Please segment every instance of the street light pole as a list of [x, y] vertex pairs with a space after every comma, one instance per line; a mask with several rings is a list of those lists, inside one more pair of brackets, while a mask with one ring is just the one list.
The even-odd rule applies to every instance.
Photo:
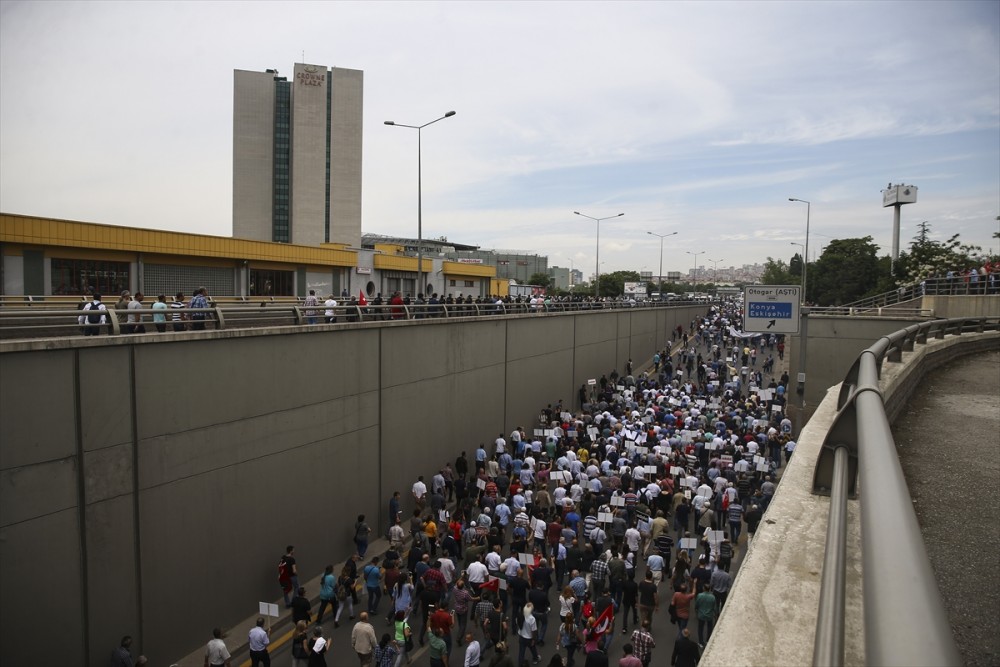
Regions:
[[694, 256], [694, 277], [693, 279], [694, 283], [692, 287], [693, 292], [696, 292], [697, 280], [698, 274], [697, 259], [699, 255], [703, 254], [707, 251], [694, 252], [686, 251], [688, 255], [689, 254]]
[[449, 111], [441, 117], [421, 125], [409, 125], [393, 122], [395, 121], [384, 121], [385, 125], [412, 129], [416, 129], [418, 133], [418, 249], [418, 258], [416, 292], [415, 296], [423, 294], [424, 290], [422, 267], [422, 135], [421, 130], [426, 127], [439, 121], [455, 115], [456, 111]]
[[659, 279], [659, 288], [660, 300], [663, 301], [662, 282], [662, 271], [663, 249], [663, 242], [664, 238], [678, 234], [677, 231], [667, 234], [663, 234], [663, 235], [647, 231], [647, 234], [659, 237], [660, 241], [660, 250], [659, 273], [658, 275]]
[[574, 210], [574, 213], [583, 217], [593, 220], [597, 223], [597, 234], [595, 260], [595, 299], [599, 297], [599, 280], [600, 272], [599, 249], [599, 237], [600, 223], [601, 221], [623, 216], [625, 213], [620, 213], [616, 215], [599, 218], [593, 217]]
[[787, 200], [794, 202], [807, 203], [807, 218], [804, 251], [805, 256], [803, 259], [802, 282], [802, 303], [806, 302], [807, 277], [808, 257], [809, 235], [811, 204], [809, 201], [791, 197]]
[[717, 270], [718, 264], [725, 259], [712, 260], [714, 259], [705, 258], [709, 261], [713, 263], [713, 280], [718, 284], [718, 277]]

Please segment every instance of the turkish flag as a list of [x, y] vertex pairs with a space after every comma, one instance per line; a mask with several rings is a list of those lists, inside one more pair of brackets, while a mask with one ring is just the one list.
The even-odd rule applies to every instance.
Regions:
[[611, 631], [614, 619], [614, 606], [609, 604], [602, 613], [597, 617], [594, 627], [594, 633], [599, 636], [602, 636], [610, 631]]
[[491, 577], [488, 581], [484, 583], [480, 586], [480, 590], [490, 590], [494, 592], [498, 592], [500, 582], [499, 578]]
[[359, 305], [363, 306], [367, 306], [368, 302], [363, 291], [364, 290], [359, 290]]

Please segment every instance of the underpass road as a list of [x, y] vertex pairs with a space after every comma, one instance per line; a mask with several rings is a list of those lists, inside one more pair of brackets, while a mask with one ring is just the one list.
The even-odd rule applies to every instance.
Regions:
[[960, 653], [968, 667], [994, 667], [1000, 664], [1000, 485], [1000, 351], [965, 356], [927, 375], [893, 428], [893, 434], [928, 553]]

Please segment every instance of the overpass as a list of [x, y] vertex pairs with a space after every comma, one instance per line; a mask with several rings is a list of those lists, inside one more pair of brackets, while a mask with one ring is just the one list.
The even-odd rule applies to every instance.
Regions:
[[[429, 474], [466, 443], [469, 451], [486, 438], [534, 423], [537, 407], [561, 398], [572, 404], [578, 386], [632, 360], [648, 359], [678, 324], [686, 326], [703, 306], [676, 308], [510, 316], [181, 333], [168, 335], [44, 339], [0, 343], [0, 583], [4, 592], [0, 613], [0, 660], [13, 664], [97, 664], [126, 632], [154, 663], [165, 663], [203, 643], [212, 625], [228, 625], [256, 612], [257, 600], [275, 597], [274, 566], [285, 545], [293, 542], [306, 576], [318, 573], [333, 554], [345, 553], [351, 543], [349, 523], [331, 523], [333, 513], [366, 514], [380, 530], [385, 525], [385, 502], [394, 489], [406, 492], [417, 474]], [[826, 317], [829, 335], [816, 357], [839, 358], [838, 345], [856, 346], [877, 330], [900, 328], [901, 322]], [[51, 622], [59, 622], [61, 653], [39, 657], [35, 647], [51, 638]], [[824, 382], [823, 373], [811, 369], [807, 388]], [[431, 414], [437, 421], [433, 432], [425, 427]]]

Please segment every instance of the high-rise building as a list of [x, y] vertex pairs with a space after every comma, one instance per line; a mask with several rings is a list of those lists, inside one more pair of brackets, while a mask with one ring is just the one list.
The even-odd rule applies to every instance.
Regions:
[[234, 70], [233, 153], [233, 231], [234, 237], [314, 246], [326, 242], [359, 246], [361, 238], [363, 71], [296, 63], [290, 80], [273, 69], [262, 72]]

